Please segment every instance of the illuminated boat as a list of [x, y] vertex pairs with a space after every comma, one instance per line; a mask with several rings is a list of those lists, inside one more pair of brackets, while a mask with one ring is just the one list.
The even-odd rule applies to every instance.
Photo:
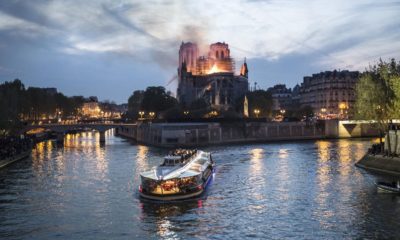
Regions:
[[141, 184], [139, 187], [140, 196], [147, 199], [164, 201], [179, 200], [196, 197], [202, 194], [205, 190], [213, 176], [214, 168], [214, 164], [210, 153], [196, 150], [191, 150], [177, 149], [165, 157], [163, 163], [149, 171], [141, 173]]
[[395, 182], [391, 183], [381, 182], [377, 182], [376, 184], [379, 191], [387, 192], [391, 193], [395, 193], [399, 194], [400, 192], [400, 181], [397, 181], [397, 183]]

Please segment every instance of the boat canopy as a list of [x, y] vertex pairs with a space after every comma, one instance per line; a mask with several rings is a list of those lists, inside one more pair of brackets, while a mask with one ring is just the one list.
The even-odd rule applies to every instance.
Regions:
[[166, 166], [173, 166], [178, 164], [182, 164], [184, 161], [184, 159], [180, 156], [173, 156], [169, 155], [164, 158], [164, 160], [163, 165]]
[[[165, 157], [164, 164], [160, 166], [149, 171], [143, 172], [141, 174], [142, 177], [154, 180], [167, 180], [175, 178], [179, 178], [190, 177], [195, 176], [200, 174], [207, 168], [209, 159], [209, 154], [201, 151], [199, 151], [185, 166], [174, 164], [173, 163], [180, 160], [180, 156], [169, 156]], [[165, 161], [175, 161], [170, 164]]]

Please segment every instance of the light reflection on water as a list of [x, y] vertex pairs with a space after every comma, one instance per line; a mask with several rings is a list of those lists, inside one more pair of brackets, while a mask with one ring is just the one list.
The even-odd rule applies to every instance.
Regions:
[[137, 190], [140, 180], [139, 173], [159, 164], [162, 157], [168, 150], [132, 144], [128, 141], [113, 136], [113, 131], [106, 132], [106, 144], [98, 144], [99, 134], [95, 132], [87, 132], [66, 135], [63, 148], [51, 141], [43, 142], [36, 145], [31, 158], [17, 163], [0, 171], [0, 239], [140, 239], [235, 238], [296, 238], [320, 239], [345, 238], [396, 238], [400, 233], [400, 198], [392, 195], [378, 194], [373, 183], [376, 177], [354, 167], [355, 161], [361, 158], [371, 144], [371, 140], [331, 140], [212, 147], [205, 149], [212, 152], [217, 165], [215, 179], [205, 195], [198, 199], [171, 203], [157, 203], [139, 200]]

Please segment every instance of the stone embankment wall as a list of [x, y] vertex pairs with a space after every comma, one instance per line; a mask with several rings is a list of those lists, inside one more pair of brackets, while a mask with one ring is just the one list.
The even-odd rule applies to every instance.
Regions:
[[[370, 127], [358, 124], [351, 123], [350, 127], [341, 124], [337, 119], [313, 124], [302, 122], [283, 122], [279, 123], [269, 122], [241, 122], [219, 123], [139, 123], [135, 125], [123, 126], [118, 127], [116, 131], [119, 135], [124, 136], [145, 144], [166, 147], [185, 146], [190, 147], [217, 144], [241, 143], [254, 142], [261, 142], [287, 140], [295, 140], [316, 139], [346, 137], [352, 137], [353, 131], [356, 137], [367, 137], [376, 136], [377, 132], [372, 131]], [[365, 129], [367, 130], [354, 131], [358, 129]]]
[[[369, 170], [385, 174], [394, 175], [400, 175], [400, 157], [398, 157], [400, 154], [400, 131], [391, 130], [385, 137], [385, 141], [384, 146], [385, 154], [388, 154], [390, 149], [390, 156], [378, 154], [366, 154], [361, 160], [356, 163], [356, 166]], [[390, 143], [390, 148], [388, 147]]]
[[393, 175], [400, 175], [400, 158], [396, 157], [387, 157], [382, 155], [378, 155], [366, 154], [360, 161], [356, 163], [356, 166], [369, 170], [370, 170], [381, 173]]

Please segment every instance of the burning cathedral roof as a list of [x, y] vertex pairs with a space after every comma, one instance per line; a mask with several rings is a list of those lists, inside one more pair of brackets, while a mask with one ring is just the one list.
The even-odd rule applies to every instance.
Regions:
[[186, 70], [194, 75], [206, 75], [215, 73], [224, 72], [235, 73], [235, 64], [234, 59], [230, 57], [230, 52], [229, 45], [224, 42], [223, 43], [219, 42], [211, 44], [209, 47], [208, 53], [205, 55], [200, 55], [199, 49], [196, 43], [188, 42], [182, 42], [179, 52], [179, 71], [184, 63]]

